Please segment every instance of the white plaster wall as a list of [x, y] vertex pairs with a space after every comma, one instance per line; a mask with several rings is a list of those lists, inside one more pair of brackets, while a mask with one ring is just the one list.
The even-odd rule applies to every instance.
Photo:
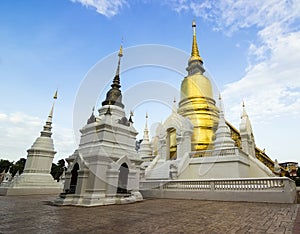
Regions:
[[250, 172], [249, 170], [250, 175], [248, 176], [253, 177], [273, 177], [275, 176], [269, 168], [256, 158], [250, 157], [249, 156], [250, 162]]
[[[193, 159], [191, 159], [191, 161], [187, 168], [183, 171], [183, 173], [179, 175], [178, 179], [201, 179], [236, 178], [245, 178], [249, 177], [249, 165], [248, 165], [243, 162], [234, 160], [229, 161], [231, 160], [221, 162], [216, 160], [216, 161], [207, 162], [203, 163], [195, 162], [193, 164]], [[195, 161], [198, 159], [194, 160]]]

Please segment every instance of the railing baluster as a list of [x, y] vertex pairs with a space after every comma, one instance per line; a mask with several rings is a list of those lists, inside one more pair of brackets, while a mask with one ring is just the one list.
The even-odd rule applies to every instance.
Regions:
[[289, 180], [282, 178], [265, 178], [261, 179], [256, 178], [252, 179], [243, 179], [237, 180], [233, 179], [215, 180], [184, 180], [162, 181], [159, 182], [155, 181], [144, 181], [140, 182], [140, 189], [143, 190], [155, 189], [172, 190], [188, 190], [186, 191], [192, 190], [194, 191], [209, 190], [213, 189], [211, 186], [214, 185], [214, 189], [222, 191], [226, 190], [233, 191], [247, 191], [267, 190], [265, 191], [272, 190], [280, 190], [284, 189], [285, 180]]

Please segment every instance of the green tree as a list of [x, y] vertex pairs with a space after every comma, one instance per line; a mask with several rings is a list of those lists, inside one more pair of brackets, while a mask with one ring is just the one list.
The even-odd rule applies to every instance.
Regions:
[[10, 160], [5, 160], [1, 159], [0, 162], [0, 173], [1, 173], [5, 170], [6, 173], [9, 169], [10, 167], [11, 166], [13, 165], [13, 162], [8, 161]]
[[20, 175], [21, 174], [23, 173], [26, 161], [26, 159], [24, 158], [20, 158], [17, 162], [12, 165], [10, 169], [10, 174], [11, 172], [12, 176], [16, 176], [15, 175], [18, 171]]
[[66, 171], [65, 163], [64, 159], [60, 159], [62, 160], [59, 160], [57, 164], [53, 163], [52, 164], [51, 170], [51, 174], [55, 180], [59, 181], [60, 178], [64, 171], [65, 169]]

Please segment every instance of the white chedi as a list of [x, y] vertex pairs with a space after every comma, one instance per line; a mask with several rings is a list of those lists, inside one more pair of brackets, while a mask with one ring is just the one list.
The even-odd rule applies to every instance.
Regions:
[[222, 103], [221, 96], [219, 97], [220, 105], [219, 110], [220, 108], [219, 121], [218, 128], [215, 134], [216, 136], [216, 138], [214, 142], [214, 149], [216, 150], [220, 150], [226, 148], [231, 148], [235, 147], [235, 145], [234, 141], [231, 137], [230, 129], [226, 123], [224, 115], [223, 105]]

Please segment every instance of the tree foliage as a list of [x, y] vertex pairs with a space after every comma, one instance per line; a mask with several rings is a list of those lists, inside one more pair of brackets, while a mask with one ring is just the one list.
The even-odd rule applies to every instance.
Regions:
[[20, 158], [17, 162], [12, 165], [10, 169], [10, 174], [11, 172], [12, 176], [16, 176], [15, 175], [18, 171], [20, 175], [21, 174], [23, 173], [26, 161], [26, 159], [24, 158]]
[[13, 162], [8, 161], [10, 160], [5, 160], [1, 159], [0, 162], [0, 173], [4, 172], [2, 171], [8, 172], [9, 168], [13, 165]]
[[[1, 174], [4, 170], [6, 174], [9, 171], [14, 178], [18, 171], [20, 175], [21, 174], [23, 173], [26, 162], [26, 160], [25, 158], [21, 158], [16, 162], [12, 161], [12, 162], [8, 160], [0, 159], [0, 172]], [[52, 162], [51, 172], [50, 172], [54, 179], [58, 181], [60, 180], [60, 178], [65, 170], [66, 170], [65, 161], [64, 159], [60, 159], [57, 164], [53, 163]]]
[[52, 164], [51, 170], [51, 174], [55, 180], [59, 181], [61, 176], [66, 169], [65, 165], [65, 161], [66, 160], [63, 159], [59, 160], [57, 164], [53, 163]]

